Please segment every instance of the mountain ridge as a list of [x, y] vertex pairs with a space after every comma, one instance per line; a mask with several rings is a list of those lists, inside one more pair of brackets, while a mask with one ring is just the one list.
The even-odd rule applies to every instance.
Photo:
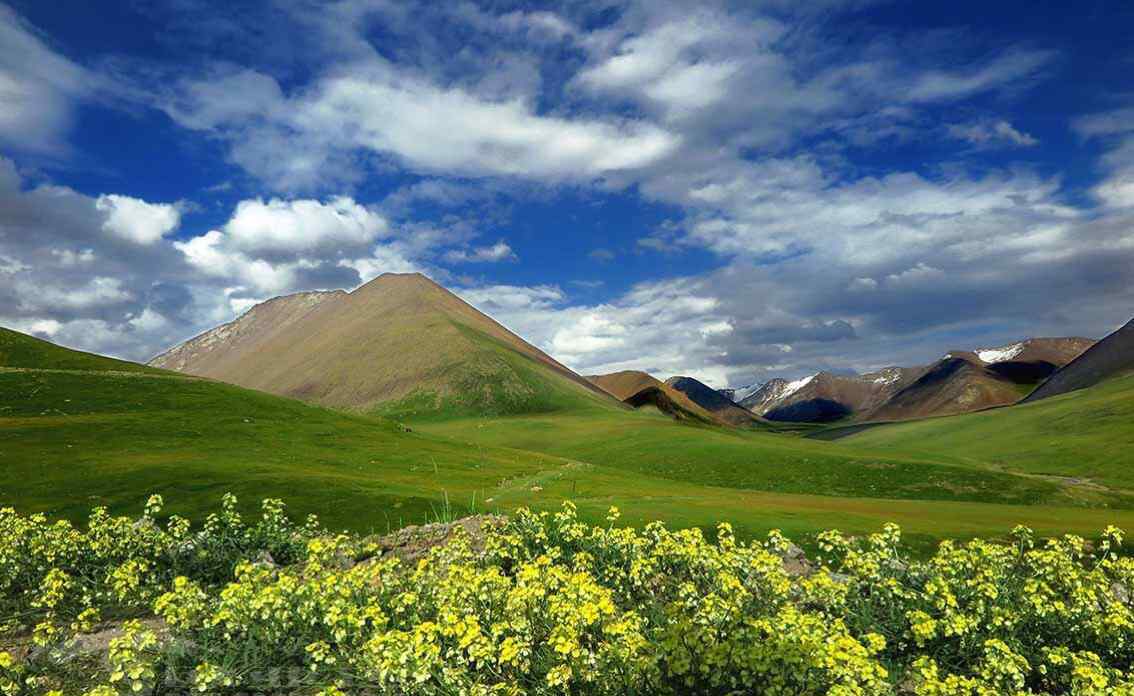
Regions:
[[1061, 367], [1023, 400], [1024, 403], [1032, 402], [1093, 386], [1104, 380], [1134, 371], [1134, 318], [1121, 327], [1093, 345], [1071, 361]]
[[1093, 345], [1094, 340], [1081, 337], [1035, 337], [1002, 346], [965, 351], [950, 351], [937, 361], [926, 366], [885, 368], [874, 372], [850, 376], [821, 372], [796, 380], [778, 378], [725, 393], [745, 394], [739, 404], [773, 421], [829, 422], [843, 419], [864, 420], [892, 420], [950, 414], [1015, 403], [1025, 393]]

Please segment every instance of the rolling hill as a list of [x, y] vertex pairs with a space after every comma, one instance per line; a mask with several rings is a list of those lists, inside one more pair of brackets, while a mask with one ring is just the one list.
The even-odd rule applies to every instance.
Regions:
[[1110, 379], [1094, 386], [1001, 409], [900, 423], [879, 423], [835, 428], [812, 437], [839, 438], [839, 443], [889, 453], [893, 456], [920, 456], [985, 469], [1018, 472], [1054, 480], [1071, 480], [1103, 490], [1134, 490], [1134, 470], [1130, 466], [1130, 455], [1134, 448], [1134, 374]]
[[1134, 372], [1134, 319], [1061, 367], [1025, 399], [1026, 402], [1037, 401], [1073, 391], [1090, 387], [1112, 377]]
[[500, 414], [542, 412], [576, 408], [621, 408], [609, 395], [421, 274], [385, 274], [350, 292], [303, 293], [273, 299], [255, 306], [236, 320], [206, 332], [152, 359], [150, 365], [214, 379], [326, 406], [395, 416], [422, 413]]
[[38, 338], [5, 328], [0, 326], [0, 368], [13, 369], [111, 371], [152, 373], [160, 373], [163, 371], [139, 364], [66, 348]]
[[736, 427], [750, 427], [760, 425], [764, 421], [748, 410], [738, 405], [712, 388], [693, 378], [681, 376], [675, 376], [666, 380], [665, 384], [673, 390], [685, 395], [688, 399], [713, 415], [717, 420]]
[[693, 402], [686, 396], [645, 372], [630, 370], [602, 375], [590, 375], [587, 379], [611, 395], [634, 409], [643, 410], [655, 410], [674, 419], [711, 424], [721, 424], [714, 415]]

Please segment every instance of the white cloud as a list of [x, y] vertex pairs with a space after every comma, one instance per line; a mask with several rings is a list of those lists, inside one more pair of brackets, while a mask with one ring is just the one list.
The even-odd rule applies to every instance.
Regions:
[[489, 246], [476, 247], [469, 249], [456, 249], [448, 251], [444, 256], [445, 260], [451, 263], [491, 263], [518, 259], [516, 255], [508, 244], [502, 240], [494, 244]]
[[916, 266], [904, 270], [887, 276], [887, 285], [898, 288], [908, 288], [943, 281], [947, 275], [942, 270], [928, 265], [920, 261]]
[[1134, 108], [1122, 108], [1078, 118], [1073, 123], [1074, 129], [1085, 138], [1096, 138], [1102, 140], [1107, 148], [1102, 156], [1101, 165], [1108, 175], [1094, 187], [1092, 193], [1103, 206], [1113, 209], [1134, 208]]
[[1053, 53], [1042, 51], [1015, 49], [1006, 52], [989, 62], [976, 66], [972, 69], [955, 71], [931, 70], [917, 76], [910, 88], [900, 97], [915, 102], [928, 102], [949, 100], [972, 95], [1003, 87], [1007, 83], [1032, 77], [1052, 60]]
[[[351, 169], [351, 152], [359, 149], [393, 156], [411, 169], [469, 175], [512, 175], [552, 180], [583, 180], [650, 165], [675, 150], [677, 137], [649, 123], [623, 119], [575, 119], [534, 113], [530, 105], [518, 99], [486, 100], [460, 88], [444, 88], [373, 64], [356, 66], [321, 80], [315, 87], [288, 98], [262, 88], [250, 94], [235, 94], [196, 82], [186, 83], [167, 112], [185, 127], [219, 131], [232, 139], [232, 159], [256, 175], [283, 190], [310, 187], [323, 182], [332, 165]], [[240, 82], [253, 80], [243, 71]], [[271, 79], [258, 75], [256, 83]]]
[[1034, 137], [1017, 129], [1004, 119], [996, 121], [981, 121], [965, 124], [955, 124], [948, 126], [947, 131], [950, 137], [968, 142], [979, 147], [1002, 145], [1022, 147], [1032, 147], [1038, 145], [1039, 141]]
[[223, 229], [235, 247], [245, 252], [280, 253], [307, 252], [322, 248], [340, 249], [365, 246], [388, 232], [388, 224], [384, 217], [347, 197], [339, 196], [324, 202], [304, 199], [287, 201], [275, 198], [266, 202], [259, 199], [241, 201]]
[[122, 281], [116, 278], [95, 276], [81, 285], [64, 288], [55, 286], [21, 287], [22, 283], [17, 283], [16, 288], [22, 297], [21, 309], [33, 313], [45, 313], [55, 311], [67, 311], [82, 310], [126, 303], [134, 299], [132, 294], [124, 287]]
[[545, 38], [555, 40], [559, 40], [575, 34], [577, 30], [570, 22], [559, 15], [548, 11], [542, 11], [526, 12], [517, 10], [501, 15], [498, 20], [500, 25], [512, 31], [524, 31], [536, 38]]
[[180, 211], [176, 205], [164, 204], [155, 204], [127, 196], [112, 194], [103, 194], [95, 202], [96, 209], [106, 215], [102, 225], [103, 229], [121, 239], [139, 244], [152, 244], [176, 229], [180, 223]]
[[[594, 61], [574, 78], [575, 85], [597, 94], [625, 95], [660, 109], [667, 119], [679, 119], [718, 103], [729, 96], [731, 83], [742, 71], [767, 67], [779, 71], [780, 65], [766, 66], [777, 62], [767, 45], [784, 30], [778, 23], [762, 19], [740, 23], [707, 10], [702, 10], [634, 32], [628, 27], [611, 48], [606, 42], [596, 43]], [[747, 46], [745, 51], [735, 51], [738, 45]], [[751, 99], [755, 95], [748, 93], [745, 98]]]
[[0, 142], [8, 148], [43, 154], [57, 154], [66, 149], [63, 139], [72, 124], [75, 101], [89, 94], [91, 86], [97, 79], [69, 60], [49, 48], [30, 26], [5, 5], [0, 5]]

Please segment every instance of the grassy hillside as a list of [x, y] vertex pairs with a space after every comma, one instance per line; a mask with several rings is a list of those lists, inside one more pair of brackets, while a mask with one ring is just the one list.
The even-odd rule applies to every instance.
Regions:
[[26, 368], [68, 370], [123, 371], [130, 372], [161, 373], [161, 370], [134, 363], [69, 349], [25, 334], [0, 327], [0, 368]]
[[988, 469], [955, 465], [943, 457], [891, 451], [878, 447], [853, 447], [781, 434], [681, 425], [648, 416], [587, 414], [456, 420], [420, 424], [429, 432], [478, 446], [506, 446], [554, 455], [645, 476], [737, 489], [847, 497], [964, 501], [1021, 504], [1103, 504], [1128, 507], [1134, 498], [1062, 481], [1050, 481]]
[[1134, 489], [1134, 468], [1130, 465], [1134, 444], [1134, 375], [1109, 381], [1095, 387], [1027, 404], [970, 414], [905, 423], [881, 425], [848, 436], [838, 443], [908, 456], [923, 456], [967, 466], [1020, 472], [1049, 477], [1068, 477], [1107, 487]]
[[478, 329], [454, 321], [449, 322], [462, 341], [463, 357], [444, 362], [435, 378], [397, 400], [381, 403], [372, 410], [375, 414], [395, 418], [420, 418], [442, 420], [473, 416], [503, 416], [528, 413], [576, 412], [583, 411], [618, 412], [627, 410], [615, 400], [583, 388], [573, 379], [518, 352], [505, 342]]

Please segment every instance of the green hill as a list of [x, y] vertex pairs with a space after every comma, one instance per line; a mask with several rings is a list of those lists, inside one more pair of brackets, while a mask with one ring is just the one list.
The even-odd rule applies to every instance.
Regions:
[[[838, 443], [908, 456], [922, 456], [972, 467], [1027, 473], [1032, 475], [1081, 481], [1085, 484], [1116, 489], [1134, 489], [1134, 468], [1130, 466], [1134, 443], [1134, 375], [1110, 380], [1094, 387], [1015, 406], [962, 415], [871, 427], [859, 432], [852, 427], [841, 431], [849, 434]], [[839, 428], [826, 432], [827, 437], [840, 434]]]
[[152, 373], [159, 373], [163, 371], [154, 368], [90, 353], [68, 349], [49, 342], [12, 330], [0, 327], [0, 368], [21, 369], [31, 368], [40, 369], [135, 372]]

